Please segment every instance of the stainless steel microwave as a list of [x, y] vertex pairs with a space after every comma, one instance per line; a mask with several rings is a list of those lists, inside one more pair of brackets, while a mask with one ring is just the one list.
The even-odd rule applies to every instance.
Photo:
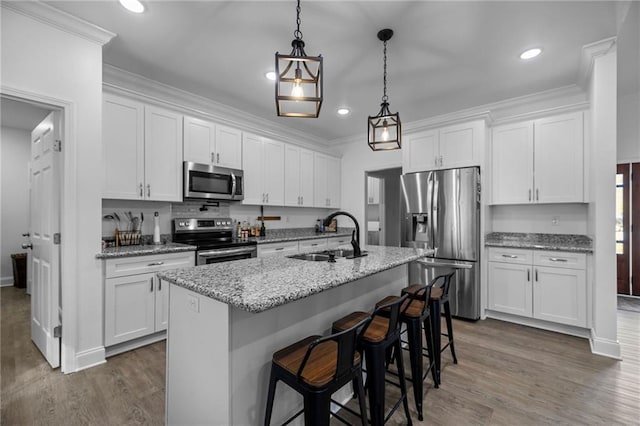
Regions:
[[241, 170], [208, 165], [185, 161], [183, 165], [184, 169], [184, 186], [183, 199], [197, 199], [240, 200], [244, 200], [243, 175], [243, 171]]

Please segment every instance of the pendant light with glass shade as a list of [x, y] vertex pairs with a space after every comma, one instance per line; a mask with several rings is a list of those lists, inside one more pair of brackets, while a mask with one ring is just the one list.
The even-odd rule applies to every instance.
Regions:
[[300, 16], [301, 9], [299, 0], [297, 0], [297, 28], [294, 32], [294, 39], [291, 44], [293, 49], [289, 55], [281, 55], [277, 51], [275, 57], [276, 91], [275, 95], [278, 116], [291, 117], [318, 118], [323, 98], [323, 87], [322, 56], [307, 56], [304, 49], [305, 45], [300, 28], [301, 21]]
[[377, 38], [384, 42], [384, 67], [383, 82], [384, 88], [380, 110], [377, 115], [368, 117], [368, 143], [372, 151], [401, 149], [401, 125], [399, 113], [390, 113], [387, 92], [387, 42], [393, 35], [392, 29], [383, 29], [377, 33]]

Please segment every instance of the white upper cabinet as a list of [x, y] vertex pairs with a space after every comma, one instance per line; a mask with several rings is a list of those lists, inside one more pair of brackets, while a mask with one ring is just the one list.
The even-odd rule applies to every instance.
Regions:
[[103, 198], [151, 200], [158, 201], [182, 201], [182, 115], [173, 112], [116, 96], [105, 94], [103, 104]]
[[536, 202], [545, 203], [578, 202], [584, 201], [583, 185], [584, 179], [583, 166], [584, 168], [583, 117], [582, 112], [578, 112], [554, 117], [539, 119], [534, 122], [534, 153]]
[[577, 112], [525, 122], [494, 127], [491, 146], [492, 204], [564, 203], [584, 202], [583, 186], [584, 176], [583, 112]]
[[245, 194], [243, 204], [271, 205], [284, 205], [284, 143], [250, 134], [243, 133], [243, 150], [242, 154], [243, 162]]
[[315, 203], [315, 207], [338, 208], [340, 204], [341, 191], [340, 187], [341, 181], [341, 159], [318, 153], [314, 153], [315, 195], [314, 193]]
[[533, 121], [497, 127], [493, 129], [492, 150], [492, 195], [494, 204], [523, 203], [531, 203], [533, 196]]
[[145, 196], [147, 200], [166, 201], [182, 201], [182, 115], [160, 108], [145, 106]]
[[314, 186], [314, 165], [313, 152], [296, 146], [287, 144], [285, 147], [284, 174], [284, 206], [313, 206], [314, 200], [313, 196]]
[[238, 169], [242, 168], [242, 132], [236, 129], [220, 125], [207, 121], [191, 117], [184, 116], [184, 161], [188, 161], [199, 163]]
[[144, 105], [138, 102], [105, 94], [103, 102], [102, 148], [103, 158], [103, 197], [117, 199], [142, 199], [143, 195], [139, 186], [144, 180]]
[[476, 166], [481, 164], [485, 135], [485, 126], [483, 120], [478, 120], [465, 123], [420, 132], [406, 136], [403, 145], [403, 173], [440, 169]]

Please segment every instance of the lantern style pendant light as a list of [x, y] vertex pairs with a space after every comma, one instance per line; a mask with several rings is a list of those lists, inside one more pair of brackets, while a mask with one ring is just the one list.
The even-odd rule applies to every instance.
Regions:
[[392, 29], [383, 29], [377, 33], [377, 38], [384, 42], [384, 75], [383, 79], [384, 89], [381, 106], [380, 110], [377, 115], [368, 117], [368, 143], [372, 151], [401, 149], [401, 125], [399, 113], [390, 113], [387, 92], [387, 42], [393, 35]]
[[277, 115], [287, 117], [318, 118], [323, 98], [323, 85], [322, 56], [313, 57], [307, 56], [304, 49], [305, 45], [300, 28], [301, 21], [300, 16], [300, 0], [297, 0], [297, 28], [294, 32], [294, 39], [291, 44], [293, 49], [289, 55], [281, 55], [277, 51], [275, 57], [276, 87], [276, 99]]

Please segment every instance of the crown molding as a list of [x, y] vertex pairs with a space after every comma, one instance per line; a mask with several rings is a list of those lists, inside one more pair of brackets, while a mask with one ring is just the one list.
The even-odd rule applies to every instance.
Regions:
[[215, 101], [150, 79], [107, 64], [103, 64], [103, 90], [112, 93], [140, 100], [147, 103], [162, 107], [168, 107], [196, 117], [237, 128], [266, 137], [293, 144], [314, 150], [330, 153], [326, 140], [313, 137], [305, 133], [283, 127], [278, 124]]
[[1, 7], [15, 12], [31, 18], [71, 34], [75, 35], [102, 46], [108, 43], [116, 34], [61, 10], [38, 1], [1, 1]]
[[[541, 116], [586, 109], [589, 107], [589, 103], [573, 100], [566, 104], [566, 99], [579, 98], [587, 99], [584, 91], [576, 85], [571, 85], [500, 101], [412, 122], [403, 125], [403, 133], [407, 134], [476, 120], [484, 120], [487, 126], [541, 117]], [[330, 146], [363, 142], [364, 135], [355, 135], [353, 136], [329, 141]], [[538, 104], [551, 104], [555, 101], [564, 105], [555, 107], [544, 107], [536, 108], [533, 112], [513, 113], [519, 109]]]
[[586, 90], [592, 72], [595, 59], [606, 54], [615, 49], [617, 39], [615, 36], [582, 46], [582, 52], [578, 74], [578, 85]]

